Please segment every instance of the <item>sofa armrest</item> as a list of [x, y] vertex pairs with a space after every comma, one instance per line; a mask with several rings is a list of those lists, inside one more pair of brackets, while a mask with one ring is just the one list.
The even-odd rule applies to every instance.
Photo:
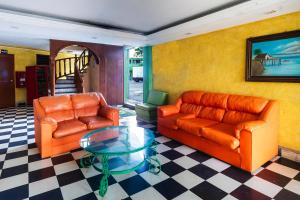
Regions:
[[177, 106], [173, 105], [166, 105], [164, 106], [159, 106], [157, 111], [158, 113], [158, 117], [164, 117], [174, 114], [179, 113], [179, 108]]
[[119, 110], [116, 108], [114, 108], [110, 106], [102, 106], [99, 111], [99, 115], [103, 117], [107, 118], [113, 121], [113, 125], [116, 126], [120, 125], [119, 124]]
[[246, 130], [247, 131], [252, 132], [260, 128], [262, 128], [262, 126], [266, 125], [266, 122], [262, 120], [256, 120], [254, 121], [248, 121], [237, 124], [237, 125], [235, 129], [235, 135], [239, 140], [240, 138], [240, 133], [242, 130]]
[[41, 126], [49, 127], [49, 129], [50, 129], [52, 133], [57, 129], [57, 123], [54, 119], [49, 117], [46, 117], [42, 119], [41, 120], [40, 122]]
[[252, 172], [257, 169], [266, 162], [273, 158], [278, 153], [277, 130], [274, 130], [271, 124], [262, 120], [258, 120], [256, 121], [251, 121], [242, 123], [237, 126], [237, 130], [240, 135], [240, 146], [241, 164], [241, 168], [248, 171]]

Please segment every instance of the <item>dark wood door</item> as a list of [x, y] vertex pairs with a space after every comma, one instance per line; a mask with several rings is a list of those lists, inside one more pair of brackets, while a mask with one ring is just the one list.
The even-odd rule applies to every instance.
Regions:
[[14, 66], [14, 55], [6, 54], [0, 54], [0, 108], [9, 107], [14, 107], [15, 105], [15, 95]]

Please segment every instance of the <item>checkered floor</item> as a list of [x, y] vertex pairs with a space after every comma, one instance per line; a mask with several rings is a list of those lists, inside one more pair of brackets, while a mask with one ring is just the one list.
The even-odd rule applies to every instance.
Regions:
[[[155, 133], [158, 143], [159, 158], [162, 164], [162, 172], [157, 176], [147, 172], [146, 166], [128, 175], [110, 176], [108, 192], [104, 199], [121, 200], [119, 199], [148, 200], [173, 199], [177, 200], [216, 199], [253, 199], [257, 200], [264, 199], [300, 199], [300, 164], [283, 158], [278, 157], [268, 162], [253, 175], [240, 170], [207, 155]], [[5, 200], [16, 199], [101, 199], [98, 194], [99, 182], [101, 175], [92, 168], [80, 168], [78, 160], [85, 153], [81, 149], [51, 158], [41, 159], [37, 148], [34, 142], [34, 136], [33, 113], [32, 108], [14, 108], [0, 110], [0, 198]], [[156, 125], [136, 121], [134, 116], [121, 117], [121, 125], [139, 126], [156, 130]]]

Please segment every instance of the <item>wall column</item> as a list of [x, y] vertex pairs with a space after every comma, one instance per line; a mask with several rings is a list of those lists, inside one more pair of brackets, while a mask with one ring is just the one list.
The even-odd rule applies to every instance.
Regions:
[[152, 88], [153, 85], [152, 84], [153, 79], [152, 76], [152, 46], [147, 46], [143, 47], [143, 100], [145, 103], [148, 97], [149, 92]]
[[125, 45], [124, 50], [124, 101], [125, 103], [128, 98], [129, 94], [129, 47], [126, 47]]

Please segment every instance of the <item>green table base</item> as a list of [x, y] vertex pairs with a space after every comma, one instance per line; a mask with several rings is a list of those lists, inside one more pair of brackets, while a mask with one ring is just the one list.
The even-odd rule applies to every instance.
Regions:
[[[155, 141], [152, 146], [149, 148], [153, 154], [145, 156], [144, 160], [140, 163], [132, 168], [120, 171], [115, 171], [109, 170], [109, 155], [107, 154], [100, 155], [94, 154], [88, 154], [84, 156], [80, 159], [80, 164], [81, 168], [86, 168], [92, 166], [98, 171], [102, 173], [104, 175], [103, 176], [100, 181], [99, 188], [99, 196], [104, 197], [107, 191], [108, 185], [108, 178], [110, 175], [119, 174], [127, 174], [138, 169], [144, 165], [146, 163], [150, 164], [149, 165], [149, 172], [154, 174], [156, 175], [160, 173], [161, 169], [161, 165], [159, 159], [156, 157], [157, 153], [156, 148], [157, 144]], [[95, 161], [97, 157], [101, 157], [102, 168], [100, 168], [95, 165]], [[125, 155], [127, 154], [121, 154], [117, 156]]]

